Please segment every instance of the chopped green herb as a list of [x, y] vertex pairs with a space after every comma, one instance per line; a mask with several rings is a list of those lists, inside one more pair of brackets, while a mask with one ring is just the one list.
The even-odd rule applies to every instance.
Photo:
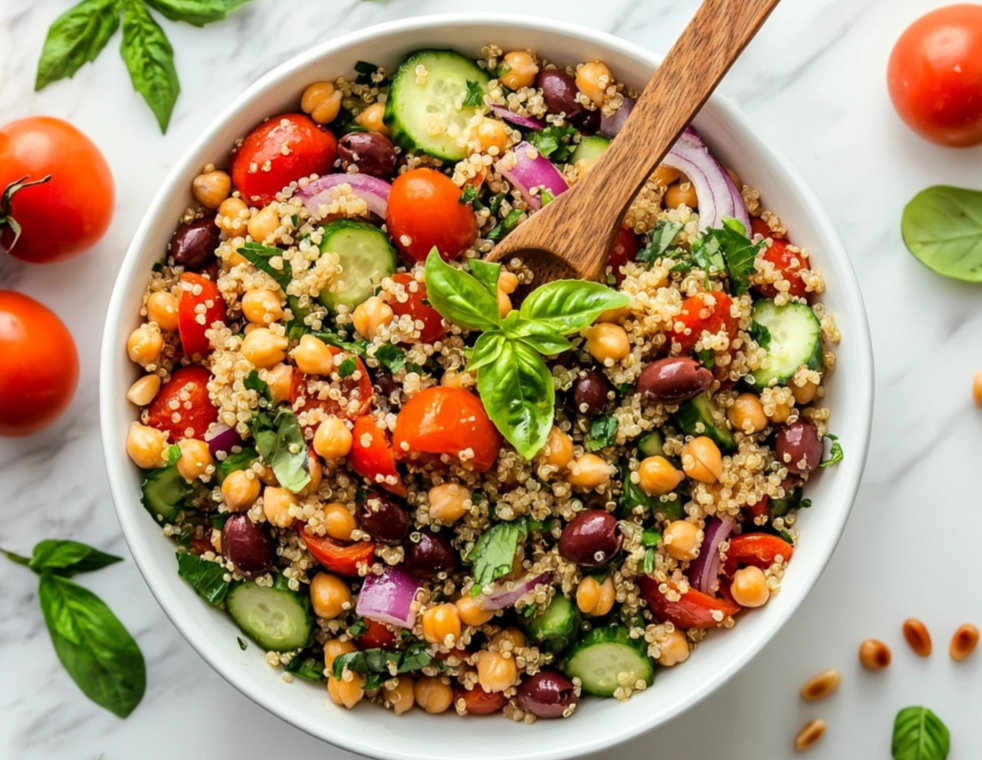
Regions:
[[230, 584], [225, 579], [227, 571], [223, 565], [203, 559], [199, 556], [186, 552], [177, 552], [178, 574], [183, 579], [203, 598], [211, 604], [216, 605], [225, 598]]
[[368, 624], [364, 618], [357, 618], [347, 627], [347, 632], [350, 637], [355, 638], [367, 632], [369, 628]]
[[470, 204], [475, 210], [479, 210], [482, 207], [479, 201], [479, 195], [474, 185], [468, 184], [464, 188], [458, 200], [461, 205], [466, 205]]
[[357, 61], [353, 69], [358, 73], [354, 83], [361, 85], [370, 85], [374, 84], [372, 77], [380, 68], [375, 64], [363, 61]]
[[510, 233], [518, 224], [524, 212], [519, 209], [513, 209], [504, 220], [500, 221], [488, 234], [488, 239], [494, 242], [498, 242]]
[[390, 343], [386, 343], [379, 347], [374, 354], [375, 359], [392, 373], [395, 374], [407, 364], [407, 357], [405, 351]]
[[709, 349], [705, 349], [696, 352], [696, 359], [707, 369], [712, 370], [715, 366], [715, 354], [713, 350]]
[[285, 670], [300, 679], [312, 682], [323, 682], [327, 680], [324, 674], [325, 667], [322, 657], [316, 657], [312, 655], [304, 655], [301, 653], [293, 657], [285, 666]]
[[255, 390], [259, 396], [267, 401], [271, 401], [271, 394], [267, 383], [260, 378], [257, 370], [253, 369], [246, 377], [243, 382], [244, 386], [247, 390]]
[[653, 547], [658, 544], [662, 537], [661, 533], [653, 529], [644, 529], [642, 535], [642, 544], [647, 547]]
[[637, 261], [651, 265], [655, 263], [666, 255], [671, 248], [684, 226], [679, 223], [659, 220], [652, 232], [651, 244], [640, 251], [636, 257]]
[[175, 465], [181, 458], [182, 454], [180, 446], [176, 444], [171, 444], [166, 451], [166, 458], [168, 465]]
[[646, 550], [642, 568], [643, 574], [650, 575], [654, 570], [656, 558], [656, 553], [655, 549], [650, 547]]
[[479, 107], [483, 105], [485, 92], [483, 87], [478, 81], [466, 80], [467, 94], [462, 104], [465, 107]]
[[294, 412], [287, 409], [280, 409], [276, 411], [262, 411], [255, 413], [249, 425], [257, 446], [265, 461], [271, 468], [282, 486], [296, 493], [303, 489], [310, 481], [308, 451], [307, 444]]
[[771, 335], [769, 330], [765, 325], [753, 320], [749, 333], [750, 337], [758, 344], [760, 348], [767, 350], [771, 342]]
[[473, 563], [473, 572], [475, 581], [471, 596], [480, 596], [483, 587], [511, 572], [519, 543], [528, 536], [528, 527], [524, 519], [519, 519], [512, 522], [502, 522], [494, 524], [479, 537], [468, 557], [469, 561]]
[[577, 133], [577, 129], [569, 124], [565, 126], [550, 126], [540, 130], [530, 132], [526, 137], [526, 141], [534, 147], [542, 156], [560, 164], [566, 163], [577, 146], [571, 140]]
[[589, 451], [596, 451], [608, 446], [613, 445], [618, 427], [618, 422], [615, 416], [609, 415], [600, 415], [591, 421], [590, 429], [585, 443], [586, 447]]
[[343, 361], [337, 370], [339, 377], [343, 379], [352, 375], [357, 370], [357, 364], [355, 358], [349, 357]]
[[335, 658], [332, 668], [332, 675], [340, 679], [346, 669], [365, 676], [372, 674], [384, 675], [387, 679], [391, 674], [390, 663], [395, 665], [396, 673], [403, 673], [417, 671], [429, 665], [433, 658], [428, 649], [428, 643], [414, 638], [403, 651], [372, 648], [341, 655]]
[[[283, 259], [283, 251], [274, 247], [268, 247], [255, 242], [247, 242], [236, 251], [258, 269], [269, 275], [278, 283], [285, 293], [292, 279], [292, 268], [289, 263]], [[275, 258], [279, 258], [281, 264], [280, 268], [274, 267], [271, 260]]]
[[829, 458], [823, 461], [819, 466], [824, 468], [833, 466], [840, 462], [844, 459], [844, 454], [841, 445], [838, 441], [838, 437], [828, 433], [824, 436], [832, 441]]
[[246, 651], [248, 647], [248, 642], [237, 635], [236, 639], [238, 643], [240, 650]]

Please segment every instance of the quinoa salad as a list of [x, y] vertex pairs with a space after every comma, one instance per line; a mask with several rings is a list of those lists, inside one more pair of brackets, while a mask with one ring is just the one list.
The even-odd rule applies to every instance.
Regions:
[[126, 451], [143, 473], [143, 505], [176, 545], [176, 571], [207, 603], [226, 612], [243, 633], [228, 646], [259, 647], [283, 679], [321, 682], [337, 706], [371, 702], [392, 710], [504, 715], [515, 721], [571, 717], [587, 695], [623, 700], [654, 685], [659, 670], [684, 664], [712, 628], [729, 628], [777, 595], [797, 543], [796, 513], [807, 506], [808, 477], [843, 458], [822, 403], [839, 333], [820, 302], [823, 277], [760, 192], [715, 159], [697, 131], [687, 130], [631, 204], [611, 249], [606, 282], [537, 282], [519, 258], [496, 265], [485, 260], [499, 240], [589, 172], [629, 116], [637, 95], [598, 59], [569, 66], [489, 44], [477, 61], [452, 50], [419, 50], [391, 71], [360, 61], [353, 76], [310, 83], [290, 113], [271, 114], [192, 181], [192, 201], [150, 275], [127, 355], [143, 371], [126, 395], [136, 408]]

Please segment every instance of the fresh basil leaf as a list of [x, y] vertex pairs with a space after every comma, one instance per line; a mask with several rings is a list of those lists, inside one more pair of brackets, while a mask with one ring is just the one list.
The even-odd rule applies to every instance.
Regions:
[[499, 263], [486, 262], [480, 259], [472, 259], [468, 264], [471, 273], [488, 291], [493, 297], [497, 298], [497, 285], [500, 274], [501, 266]]
[[683, 227], [681, 223], [659, 220], [652, 232], [651, 243], [637, 254], [636, 261], [649, 264], [649, 266], [665, 256], [676, 240]]
[[352, 638], [356, 638], [367, 632], [369, 629], [369, 625], [364, 618], [359, 617], [349, 624], [347, 628], [347, 634]]
[[824, 468], [833, 466], [844, 460], [844, 453], [836, 435], [826, 434], [825, 437], [832, 441], [829, 458], [820, 463], [820, 467]]
[[287, 302], [292, 316], [286, 324], [286, 334], [288, 339], [292, 342], [297, 342], [306, 334], [311, 331], [305, 321], [311, 312], [310, 308], [300, 306], [299, 297], [292, 295], [287, 295]]
[[382, 366], [386, 367], [393, 374], [397, 373], [407, 362], [407, 355], [403, 350], [390, 343], [386, 343], [376, 349], [374, 356]]
[[120, 19], [120, 0], [84, 0], [71, 8], [56, 19], [48, 31], [38, 66], [35, 84], [36, 92], [61, 78], [71, 78], [84, 63], [94, 62], [119, 27]]
[[349, 341], [334, 333], [327, 331], [314, 332], [313, 335], [324, 342], [359, 356], [363, 358], [367, 358], [368, 341], [361, 339], [354, 341]]
[[142, 0], [123, 0], [123, 37], [121, 53], [130, 74], [134, 89], [142, 95], [154, 113], [162, 132], [166, 132], [180, 89], [178, 78], [174, 63], [173, 49], [163, 30], [150, 15]]
[[225, 580], [226, 570], [222, 564], [206, 560], [199, 556], [186, 552], [178, 552], [176, 556], [178, 565], [178, 575], [182, 578], [203, 598], [211, 604], [216, 605], [225, 598], [230, 584]]
[[942, 276], [970, 282], [982, 282], [982, 191], [946, 186], [932, 186], [918, 193], [904, 208], [901, 224], [903, 240], [908, 249], [921, 263]]
[[653, 573], [656, 559], [656, 552], [654, 548], [646, 548], [645, 555], [642, 566], [642, 573], [645, 575], [649, 575]]
[[642, 544], [647, 547], [655, 547], [660, 542], [662, 537], [661, 533], [653, 529], [644, 529], [642, 535]]
[[[548, 325], [532, 320], [524, 320], [519, 317], [513, 328], [514, 337], [532, 348], [539, 353], [545, 356], [554, 356], [572, 349], [572, 344], [559, 332]], [[509, 315], [518, 313], [513, 310]]]
[[723, 229], [710, 231], [718, 241], [725, 261], [730, 292], [735, 295], [740, 295], [747, 292], [750, 286], [750, 276], [755, 270], [755, 260], [764, 242], [753, 243], [747, 236], [747, 230], [740, 221], [730, 218], [723, 218]]
[[551, 328], [564, 336], [578, 331], [588, 326], [604, 311], [625, 306], [629, 303], [629, 297], [598, 283], [581, 280], [557, 280], [538, 287], [523, 302], [520, 309], [520, 315], [523, 319], [536, 321]]
[[305, 656], [298, 654], [291, 659], [285, 666], [285, 670], [300, 679], [312, 682], [323, 682], [327, 680], [324, 674], [325, 667], [323, 657], [316, 657], [311, 655]]
[[447, 264], [434, 247], [427, 258], [425, 268], [426, 292], [431, 305], [446, 319], [466, 329], [486, 331], [496, 329], [501, 322], [496, 298], [489, 293], [483, 284], [471, 275]]
[[696, 358], [706, 369], [713, 370], [715, 366], [715, 352], [711, 349], [703, 349], [695, 353]]
[[70, 540], [59, 540], [49, 539], [41, 542], [36, 545], [28, 565], [34, 572], [39, 574], [46, 570], [54, 574], [67, 577], [80, 573], [92, 572], [122, 561], [121, 557], [105, 553], [83, 543]]
[[[236, 251], [255, 267], [269, 275], [278, 283], [285, 293], [292, 279], [292, 267], [286, 260], [282, 260], [283, 251], [274, 247], [268, 247], [255, 242], [248, 242]], [[280, 257], [282, 261], [282, 269], [275, 268], [270, 261], [275, 257]]]
[[555, 388], [552, 375], [539, 354], [524, 343], [505, 340], [502, 344], [501, 352], [497, 360], [481, 368], [478, 377], [478, 388], [487, 413], [498, 429], [523, 457], [530, 460], [544, 446], [553, 423], [555, 403]]
[[512, 570], [519, 543], [528, 537], [528, 527], [525, 520], [520, 518], [514, 521], [497, 523], [481, 534], [467, 558], [471, 563], [475, 581], [472, 591], [472, 596], [478, 596], [486, 585], [508, 574]]
[[505, 345], [508, 341], [507, 337], [501, 332], [497, 330], [491, 330], [480, 335], [472, 351], [466, 371], [474, 372], [498, 360]]
[[41, 574], [38, 594], [40, 605], [57, 655], [68, 673], [88, 698], [121, 718], [128, 716], [140, 702], [146, 690], [146, 672], [144, 658], [138, 646], [128, 631], [98, 596], [67, 579], [46, 571]]
[[264, 459], [270, 466], [281, 486], [295, 493], [299, 492], [310, 482], [308, 448], [295, 414], [287, 409], [280, 409], [274, 413], [268, 412], [260, 412], [253, 417], [250, 426], [258, 448]]
[[458, 201], [461, 205], [471, 205], [476, 210], [480, 208], [479, 194], [476, 187], [471, 184], [467, 184], [462, 191]]
[[765, 350], [769, 348], [771, 341], [771, 335], [769, 329], [764, 325], [754, 320], [749, 331], [750, 338], [757, 343], [759, 347]]
[[247, 390], [254, 390], [262, 398], [271, 401], [271, 393], [268, 384], [260, 378], [258, 370], [253, 369], [246, 377], [243, 382], [244, 386]]
[[891, 749], [894, 760], [946, 760], [950, 750], [950, 736], [947, 727], [932, 711], [925, 707], [914, 706], [899, 710], [895, 720]]
[[585, 441], [585, 445], [588, 450], [592, 452], [597, 451], [608, 446], [613, 445], [618, 428], [618, 422], [615, 416], [609, 415], [601, 415], [591, 419], [590, 429]]
[[402, 651], [397, 651], [378, 648], [372, 648], [337, 656], [332, 665], [332, 675], [340, 679], [346, 669], [362, 675], [378, 674], [390, 677], [389, 663], [395, 664], [397, 673], [404, 673], [418, 670], [429, 665], [432, 659], [425, 641], [415, 639]]
[[356, 371], [357, 367], [356, 361], [354, 357], [349, 357], [340, 364], [337, 370], [339, 377], [343, 379], [349, 377]]
[[498, 242], [508, 235], [520, 222], [524, 212], [519, 209], [513, 209], [506, 218], [497, 224], [487, 235], [487, 239], [493, 242]]
[[462, 104], [465, 107], [479, 107], [483, 105], [484, 101], [484, 88], [479, 82], [468, 80], [466, 82], [467, 94]]
[[529, 132], [526, 136], [526, 141], [534, 147], [540, 155], [556, 163], [566, 163], [576, 148], [576, 144], [572, 143], [572, 139], [577, 133], [577, 129], [569, 124], [565, 126], [548, 126], [541, 130]]
[[208, 24], [223, 20], [227, 14], [238, 9], [250, 0], [146, 0], [147, 4], [171, 21], [184, 22], [198, 27], [202, 27]]

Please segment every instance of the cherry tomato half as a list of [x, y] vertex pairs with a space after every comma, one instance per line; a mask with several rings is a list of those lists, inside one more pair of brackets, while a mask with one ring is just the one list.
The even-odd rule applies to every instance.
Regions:
[[0, 130], [0, 192], [9, 185], [25, 177], [33, 181], [51, 174], [51, 179], [45, 183], [23, 188], [14, 194], [10, 207], [10, 214], [22, 228], [21, 234], [13, 248], [14, 233], [6, 224], [0, 232], [0, 245], [16, 258], [35, 263], [47, 263], [71, 258], [91, 248], [103, 237], [112, 219], [115, 195], [113, 178], [108, 164], [97, 146], [86, 136], [69, 123], [53, 117], [29, 117], [12, 122]]
[[323, 175], [331, 172], [337, 156], [337, 141], [334, 135], [303, 114], [284, 114], [270, 119], [254, 129], [244, 140], [232, 157], [231, 170], [233, 183], [246, 201], [255, 206], [264, 206], [272, 202], [277, 194], [293, 181], [314, 174]]
[[667, 337], [681, 345], [683, 354], [691, 351], [699, 340], [704, 330], [714, 334], [724, 331], [732, 338], [736, 336], [738, 320], [731, 315], [732, 299], [724, 293], [715, 291], [699, 293], [684, 300], [680, 313], [675, 319], [675, 323], [681, 322], [685, 326], [683, 330], [670, 332]]
[[762, 569], [766, 569], [775, 562], [777, 556], [781, 556], [785, 562], [789, 561], [793, 553], [793, 546], [777, 536], [764, 533], [748, 533], [735, 536], [729, 539], [730, 547], [727, 551], [727, 557], [724, 567], [724, 573], [730, 576], [741, 566], [754, 566]]
[[300, 534], [310, 554], [322, 564], [329, 571], [349, 577], [359, 577], [358, 566], [372, 562], [376, 545], [372, 542], [358, 542], [346, 545], [335, 541], [328, 537], [322, 537], [312, 533], [304, 525], [300, 530]]
[[621, 285], [625, 275], [621, 272], [621, 267], [627, 263], [635, 261], [640, 247], [639, 239], [635, 232], [629, 228], [622, 226], [614, 240], [609, 253], [608, 263], [617, 284]]
[[426, 298], [426, 290], [424, 284], [415, 280], [413, 276], [407, 273], [398, 273], [391, 276], [394, 282], [404, 287], [407, 295], [407, 301], [401, 301], [396, 298], [390, 298], [389, 305], [397, 318], [407, 314], [416, 322], [422, 322], [419, 341], [425, 343], [432, 343], [445, 336], [445, 327], [442, 316], [436, 309], [424, 302]]
[[498, 712], [507, 704], [508, 698], [504, 696], [503, 692], [489, 692], [485, 690], [478, 684], [474, 684], [473, 689], [469, 690], [459, 684], [454, 685], [454, 706], [462, 699], [464, 703], [464, 714], [471, 715], [486, 715]]
[[352, 431], [353, 443], [349, 456], [349, 463], [355, 472], [370, 482], [402, 497], [406, 497], [407, 493], [397, 468], [392, 448], [388, 444], [386, 432], [379, 427], [371, 415], [363, 415], [356, 420]]
[[178, 330], [184, 352], [189, 358], [195, 355], [204, 356], [211, 352], [211, 345], [206, 333], [215, 322], [226, 323], [226, 304], [215, 282], [196, 273], [186, 272], [180, 276], [180, 289], [178, 313]]
[[654, 616], [660, 620], [670, 621], [679, 629], [700, 628], [710, 628], [718, 626], [723, 618], [719, 621], [713, 616], [714, 612], [722, 613], [723, 617], [737, 614], [742, 608], [730, 600], [715, 598], [691, 588], [676, 602], [669, 601], [659, 590], [659, 582], [649, 576], [643, 576], [641, 587], [642, 594]]
[[[372, 408], [372, 383], [366, 368], [360, 358], [354, 357], [355, 363], [355, 372], [340, 381], [343, 399], [337, 400], [330, 398], [322, 399], [311, 393], [308, 387], [308, 376], [297, 368], [294, 368], [290, 402], [294, 412], [298, 413], [320, 407], [326, 415], [346, 417], [353, 420], [367, 413]], [[330, 345], [329, 349], [336, 358], [343, 352], [338, 348]], [[303, 427], [316, 430], [317, 425], [306, 425]]]
[[390, 192], [387, 209], [387, 227], [389, 234], [403, 255], [413, 262], [423, 261], [435, 246], [445, 260], [457, 259], [477, 238], [476, 217], [470, 205], [460, 203], [461, 189], [447, 176], [433, 169], [421, 168], [405, 172], [394, 181]]
[[390, 649], [396, 644], [397, 636], [395, 632], [384, 623], [365, 617], [364, 620], [368, 630], [356, 638], [356, 643], [359, 649], [380, 648]]
[[56, 420], [70, 403], [78, 383], [79, 373], [78, 353], [71, 335], [62, 321], [48, 308], [30, 297], [11, 291], [0, 290], [0, 437], [26, 436], [38, 432]]
[[[170, 434], [169, 442], [173, 444], [184, 438], [202, 439], [209, 428], [218, 418], [218, 409], [211, 403], [207, 387], [211, 379], [211, 373], [207, 368], [199, 365], [193, 365], [176, 370], [168, 382], [164, 384], [148, 408], [148, 424], [152, 427]], [[179, 407], [175, 410], [171, 402], [176, 402]]]
[[888, 87], [895, 109], [908, 126], [922, 137], [937, 144], [958, 147], [972, 146], [982, 143], [982, 6], [974, 4], [958, 4], [937, 9], [918, 19], [901, 35], [891, 54], [888, 66]]
[[421, 391], [404, 405], [397, 417], [392, 446], [398, 458], [413, 458], [420, 453], [456, 456], [469, 449], [474, 453], [464, 464], [477, 472], [486, 472], [497, 460], [501, 445], [501, 437], [485, 411], [480, 399], [467, 391], [457, 388], [437, 386]]

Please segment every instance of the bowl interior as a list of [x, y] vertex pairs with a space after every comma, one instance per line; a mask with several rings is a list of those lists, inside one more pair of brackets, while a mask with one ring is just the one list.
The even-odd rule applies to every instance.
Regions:
[[622, 81], [642, 88], [657, 62], [656, 55], [609, 35], [545, 19], [460, 14], [396, 22], [337, 39], [306, 52], [262, 78], [215, 122], [175, 167], [145, 217], [124, 262], [112, 298], [103, 345], [101, 381], [102, 425], [109, 477], [118, 514], [132, 552], [158, 601], [189, 642], [224, 678], [267, 709], [309, 733], [351, 751], [384, 758], [561, 758], [598, 751], [654, 728], [705, 698], [755, 655], [791, 614], [821, 574], [838, 540], [857, 491], [866, 456], [872, 408], [872, 361], [867, 322], [855, 276], [831, 225], [814, 197], [785, 161], [756, 137], [744, 118], [723, 100], [714, 97], [695, 122], [717, 157], [760, 190], [769, 207], [787, 223], [797, 244], [808, 247], [825, 273], [828, 289], [823, 302], [836, 317], [843, 336], [827, 395], [832, 427], [850, 452], [843, 463], [812, 480], [809, 491], [815, 507], [800, 516], [802, 539], [780, 594], [761, 611], [744, 615], [735, 629], [710, 635], [684, 666], [659, 672], [654, 687], [623, 704], [613, 700], [586, 699], [571, 721], [539, 721], [533, 728], [499, 718], [462, 720], [453, 715], [433, 717], [416, 710], [397, 719], [392, 713], [366, 704], [348, 712], [331, 704], [323, 687], [302, 682], [285, 684], [255, 644], [242, 652], [236, 642], [237, 628], [225, 615], [210, 608], [177, 576], [173, 545], [140, 505], [140, 475], [124, 453], [125, 431], [135, 414], [124, 393], [137, 374], [125, 357], [125, 338], [137, 324], [141, 296], [151, 265], [161, 257], [177, 219], [191, 201], [190, 182], [204, 164], [226, 165], [231, 144], [267, 116], [298, 109], [300, 94], [309, 82], [352, 74], [354, 63], [364, 59], [391, 68], [413, 49], [447, 46], [478, 57], [482, 47], [492, 42], [506, 48], [531, 49], [563, 65], [601, 57]]

